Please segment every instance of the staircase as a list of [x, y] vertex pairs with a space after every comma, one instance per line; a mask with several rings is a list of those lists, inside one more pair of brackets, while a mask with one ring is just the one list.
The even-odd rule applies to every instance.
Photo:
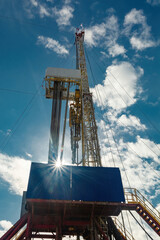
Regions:
[[135, 206], [135, 209], [134, 209], [156, 233], [160, 236], [160, 214], [158, 210], [154, 208], [154, 207], [139, 191], [133, 188], [125, 188], [124, 190], [126, 202], [128, 206], [130, 205]]
[[98, 228], [98, 232], [102, 237], [99, 239], [112, 239], [112, 236], [114, 236], [114, 239], [119, 240], [135, 240], [133, 236], [126, 230], [117, 218], [114, 217], [110, 218], [112, 217], [101, 218], [103, 217], [96, 219], [96, 225]]
[[94, 219], [94, 220], [96, 227], [98, 236], [100, 236], [99, 240], [100, 239], [109, 240], [108, 235], [108, 228], [105, 220], [100, 217], [96, 219]]
[[123, 240], [135, 240], [135, 239], [129, 232], [126, 228], [124, 228], [123, 224], [117, 219], [119, 218], [113, 217], [112, 218], [113, 220], [115, 225], [121, 236]]

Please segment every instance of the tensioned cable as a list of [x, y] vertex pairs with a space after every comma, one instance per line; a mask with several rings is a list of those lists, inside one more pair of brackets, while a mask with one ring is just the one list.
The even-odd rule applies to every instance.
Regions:
[[29, 92], [20, 90], [10, 89], [4, 88], [0, 88], [0, 91], [13, 92], [23, 94], [34, 95], [34, 92]]
[[[143, 227], [144, 227], [144, 224], [142, 219], [140, 215], [139, 214], [140, 221]], [[146, 233], [145, 232], [146, 240], [148, 240], [148, 237]]]
[[126, 214], [129, 225], [130, 231], [131, 231], [132, 239], [134, 239], [133, 233], [130, 222], [127, 210], [126, 213]]
[[131, 215], [139, 225], [147, 235], [151, 240], [154, 240], [150, 235], [138, 221], [135, 216], [130, 212], [132, 211], [129, 211]]
[[[130, 143], [125, 143], [131, 150], [132, 152], [136, 153], [136, 154], [141, 160], [141, 156], [134, 150], [133, 150], [129, 144]], [[160, 176], [157, 172], [156, 172], [152, 166], [151, 167], [147, 161], [144, 162], [147, 163], [148, 167], [149, 165], [149, 169], [150, 167], [159, 178]], [[146, 145], [142, 139], [140, 139], [149, 149], [159, 157], [155, 152]], [[127, 128], [130, 130], [129, 127], [124, 124], [118, 119], [117, 120]], [[103, 118], [105, 122], [104, 114], [103, 116], [102, 111], [101, 112], [101, 115]], [[107, 121], [109, 124], [109, 120], [107, 116], [105, 114], [106, 119], [107, 117]], [[143, 186], [143, 184], [139, 176], [138, 174], [138, 176], [142, 184]], [[102, 103], [103, 106], [104, 108], [104, 106]], [[113, 132], [112, 135], [113, 137]], [[102, 102], [102, 100], [100, 101]], [[99, 95], [100, 97], [100, 94]]]
[[[94, 77], [90, 62], [87, 54], [86, 54], [89, 64], [91, 72], [93, 79], [94, 80], [95, 80]], [[130, 145], [126, 143], [131, 150], [132, 152], [136, 153], [136, 154], [141, 160], [141, 157], [136, 151], [132, 149]], [[151, 167], [147, 161], [145, 161], [149, 167], [149, 169], [150, 167], [159, 178], [160, 176], [156, 171], [155, 171], [153, 167]], [[153, 151], [144, 143], [149, 149], [159, 157], [154, 151]], [[107, 118], [107, 122], [109, 123], [109, 120], [107, 116], [104, 116]], [[138, 174], [138, 176], [142, 184], [143, 186], [143, 184], [139, 176]], [[104, 117], [102, 113], [101, 114], [104, 120]], [[114, 136], [113, 138], [115, 143], [116, 143], [115, 140]], [[101, 100], [101, 97], [99, 93], [99, 97]], [[111, 129], [112, 135], [113, 137], [113, 133]], [[117, 150], [119, 153], [118, 147]], [[130, 128], [126, 126], [128, 129]], [[143, 139], [142, 142], [144, 142]], [[124, 164], [121, 165], [124, 166]], [[124, 123], [123, 125], [125, 126]], [[117, 148], [117, 143], [116, 146]], [[122, 160], [121, 163], [123, 162]], [[102, 103], [102, 100], [101, 101]], [[110, 125], [109, 126], [110, 128]], [[120, 156], [120, 153], [119, 154]], [[125, 171], [125, 168], [124, 169]]]
[[[117, 148], [117, 150], [121, 163], [124, 170], [127, 181], [130, 188], [131, 188], [131, 186], [127, 175], [126, 170], [124, 166], [124, 164], [121, 157], [118, 147], [118, 145], [113, 134], [113, 132], [110, 126], [110, 124], [109, 124], [108, 124], [111, 131], [113, 140], [114, 140], [116, 148]], [[93, 71], [91, 69], [92, 69], [90, 63], [87, 52], [86, 51], [87, 60], [88, 60], [91, 72], [93, 79], [94, 79]], [[100, 95], [99, 95], [102, 106], [103, 105], [102, 100]], [[108, 121], [108, 123], [109, 123], [109, 120], [107, 116], [106, 117]]]
[[121, 215], [123, 226], [124, 231], [125, 235], [125, 237], [127, 240], [126, 231], [124, 220], [122, 209], [121, 210]]
[[[93, 82], [95, 86], [95, 80], [93, 72], [91, 66], [88, 55], [86, 50], [85, 48], [86, 55], [89, 65], [92, 76]], [[111, 150], [111, 145], [107, 131], [106, 132], [106, 133], [109, 145], [112, 158], [112, 160], [115, 168], [116, 164], [115, 166], [115, 161], [113, 155], [112, 148]], [[101, 98], [99, 91], [96, 91], [99, 89], [95, 89], [97, 97], [97, 98]], [[102, 113], [101, 107], [100, 110]]]
[[2, 150], [0, 151], [3, 151], [13, 135], [14, 135], [17, 129], [20, 125], [22, 122], [24, 118], [24, 116], [27, 110], [29, 111], [31, 108], [31, 106], [36, 96], [38, 95], [40, 87], [41, 87], [41, 84], [38, 90], [37, 90], [31, 99], [28, 103], [26, 107], [24, 109], [20, 115], [11, 129], [11, 131], [9, 135], [4, 139], [4, 143], [3, 141], [1, 145]]
[[[107, 78], [108, 80], [119, 96], [123, 101], [127, 107], [127, 105], [125, 101], [122, 97], [118, 92], [117, 90], [109, 79], [107, 76]], [[141, 141], [146, 145], [149, 150], [150, 148], [150, 152], [151, 151], [159, 157], [159, 155], [154, 151], [141, 139], [139, 140]], [[124, 124], [118, 119], [117, 120], [123, 124], [121, 125], [123, 125], [129, 129], [129, 127]], [[160, 150], [160, 149], [156, 143], [153, 144], [159, 149], [157, 150]], [[96, 61], [95, 60], [96, 63], [99, 67], [102, 72], [103, 72], [99, 65], [98, 65]], [[152, 137], [148, 134], [148, 135], [150, 138]], [[134, 101], [133, 98], [132, 100]]]
[[[160, 130], [156, 127], [148, 117], [143, 111], [137, 102], [136, 103], [136, 104], [139, 109], [148, 121], [157, 132], [159, 132], [160, 135]], [[134, 99], [130, 96], [123, 86], [121, 85], [117, 79], [110, 70], [108, 70], [110, 73], [120, 86], [125, 92], [127, 95], [132, 101], [134, 104]], [[102, 60], [103, 65], [105, 66], [104, 62]]]
[[[125, 143], [131, 150], [131, 151], [137, 155], [141, 160], [143, 158], [128, 144], [130, 143]], [[146, 161], [143, 162], [147, 163], [148, 167], [153, 170], [153, 171], [157, 176], [158, 177], [160, 178], [160, 176], [152, 166], [150, 165], [148, 165], [150, 164]], [[106, 121], [103, 114], [101, 112], [101, 115], [104, 121]], [[143, 184], [139, 176], [140, 175], [137, 175], [139, 178], [142, 184], [143, 186]], [[105, 116], [106, 118], [108, 117], [106, 116]]]

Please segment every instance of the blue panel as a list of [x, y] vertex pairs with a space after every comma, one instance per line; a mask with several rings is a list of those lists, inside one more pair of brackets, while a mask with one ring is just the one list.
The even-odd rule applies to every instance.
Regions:
[[66, 200], [75, 200], [105, 202], [124, 202], [124, 197], [122, 184], [121, 179], [120, 172], [118, 168], [92, 167], [63, 166], [62, 168], [55, 168], [50, 164], [32, 163], [31, 168], [29, 181], [28, 185], [27, 196], [28, 199], [43, 199]]

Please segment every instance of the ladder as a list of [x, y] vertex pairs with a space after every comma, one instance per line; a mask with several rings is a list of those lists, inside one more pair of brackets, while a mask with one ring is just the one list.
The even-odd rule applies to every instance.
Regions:
[[112, 218], [113, 220], [115, 225], [117, 228], [122, 237], [122, 239], [127, 240], [135, 240], [135, 239], [129, 231], [125, 228], [124, 227], [122, 223], [117, 219], [119, 218], [113, 217]]

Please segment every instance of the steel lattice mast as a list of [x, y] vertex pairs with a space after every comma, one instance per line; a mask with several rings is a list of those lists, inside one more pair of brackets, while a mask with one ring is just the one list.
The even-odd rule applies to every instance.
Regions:
[[85, 58], [84, 47], [83, 42], [84, 44], [84, 30], [81, 30], [77, 29], [75, 36], [76, 52], [77, 64], [77, 68], [80, 69], [81, 73], [81, 80], [80, 89], [81, 95], [82, 117], [82, 156], [83, 166], [101, 166], [101, 160], [99, 142], [97, 132], [97, 128], [94, 111], [92, 96], [91, 92], [90, 94], [88, 79], [86, 64]]

